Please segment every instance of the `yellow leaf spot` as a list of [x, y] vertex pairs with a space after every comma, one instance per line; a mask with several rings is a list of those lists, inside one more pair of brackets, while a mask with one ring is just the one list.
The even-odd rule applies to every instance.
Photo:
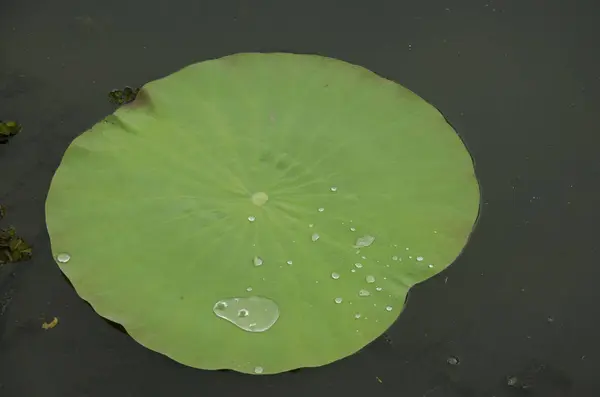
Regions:
[[53, 328], [57, 325], [59, 321], [57, 317], [54, 317], [52, 321], [48, 323], [46, 322], [45, 321], [42, 325], [42, 327], [44, 330], [48, 330]]

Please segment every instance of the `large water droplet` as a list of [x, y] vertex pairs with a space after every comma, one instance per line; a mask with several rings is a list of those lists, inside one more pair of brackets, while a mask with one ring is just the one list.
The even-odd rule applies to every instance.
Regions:
[[421, 256], [419, 256], [415, 259], [420, 262], [421, 260], [422, 262], [424, 258]]
[[256, 220], [255, 216], [248, 216], [248, 221], [253, 222]]
[[364, 266], [360, 263], [355, 263], [354, 267], [355, 266], [357, 268], [361, 268]]
[[337, 280], [338, 278], [339, 280], [340, 276], [339, 274], [334, 272], [334, 273], [331, 274], [331, 276], [332, 278]]
[[374, 242], [375, 238], [374, 236], [366, 235], [365, 236], [359, 237], [356, 241], [354, 248], [368, 247], [369, 246]]
[[258, 366], [254, 368], [254, 372], [257, 374], [259, 374], [263, 373], [263, 368], [259, 366]]
[[229, 298], [218, 301], [213, 307], [213, 311], [217, 316], [234, 324], [245, 331], [254, 332], [264, 332], [273, 326], [279, 317], [279, 309], [277, 304], [273, 301], [267, 298], [255, 296], [249, 297]]
[[366, 282], [369, 283], [374, 283], [375, 281], [375, 277], [371, 275], [367, 275], [369, 276], [366, 276]]
[[260, 266], [264, 263], [263, 262], [262, 258], [261, 258], [257, 256], [256, 255], [253, 259], [253, 264], [256, 266]]
[[336, 297], [334, 301], [338, 304], [342, 302], [344, 300], [340, 297]]
[[67, 253], [61, 253], [57, 255], [56, 260], [60, 263], [68, 263], [71, 258], [71, 256]]
[[370, 292], [364, 289], [361, 289], [358, 294], [359, 296], [364, 297], [370, 296]]
[[255, 205], [259, 206], [263, 206], [268, 200], [268, 195], [264, 192], [257, 192], [252, 195], [251, 200]]
[[315, 233], [313, 234], [312, 234], [311, 238], [313, 242], [316, 242], [320, 238], [319, 234]]

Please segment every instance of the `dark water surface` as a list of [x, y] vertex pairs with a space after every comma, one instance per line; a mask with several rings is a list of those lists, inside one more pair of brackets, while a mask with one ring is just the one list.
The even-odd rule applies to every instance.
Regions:
[[[591, 1], [365, 1], [295, 2], [281, 1], [1, 0], [0, 5], [0, 118], [15, 119], [24, 124], [23, 132], [0, 149], [0, 202], [9, 208], [7, 218], [35, 248], [33, 260], [0, 269], [0, 397], [167, 396], [303, 396], [312, 395], [426, 397], [600, 396], [600, 334], [598, 237], [600, 167], [598, 113], [600, 98], [599, 3]], [[188, 369], [140, 346], [96, 315], [72, 290], [52, 260], [44, 224], [44, 199], [53, 173], [71, 140], [114, 109], [106, 98], [110, 89], [142, 85], [191, 63], [243, 51], [283, 51], [320, 54], [359, 64], [401, 83], [438, 107], [459, 132], [473, 155], [483, 191], [483, 211], [475, 233], [461, 258], [444, 272], [412, 290], [406, 310], [387, 335], [353, 356], [325, 367], [263, 377]], [[48, 332], [40, 328], [41, 322], [59, 316], [60, 324]]]

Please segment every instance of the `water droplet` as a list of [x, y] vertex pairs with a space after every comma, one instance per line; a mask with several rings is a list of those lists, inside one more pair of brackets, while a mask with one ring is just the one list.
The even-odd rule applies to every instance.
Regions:
[[293, 263], [293, 261], [292, 260], [289, 260], [286, 262], [288, 265], [292, 265]]
[[412, 259], [412, 256], [409, 256], [409, 259]]
[[268, 195], [264, 192], [257, 192], [252, 195], [251, 200], [255, 205], [259, 206], [263, 206], [269, 200]]
[[364, 289], [361, 289], [358, 294], [359, 296], [364, 297], [370, 296], [370, 292]]
[[273, 301], [267, 298], [255, 296], [249, 297], [229, 298], [218, 301], [213, 307], [213, 311], [217, 316], [230, 322], [242, 329], [249, 332], [264, 332], [273, 326], [279, 317], [279, 309], [277, 304]]
[[367, 275], [369, 276], [366, 276], [366, 282], [369, 283], [374, 283], [375, 281], [375, 277], [371, 275]]
[[377, 292], [378, 291], [382, 291], [384, 289], [381, 287], [376, 287]]
[[356, 269], [351, 269], [351, 272], [355, 273], [356, 271]]
[[388, 312], [393, 310], [392, 306], [386, 306], [386, 311], [388, 311]]
[[365, 236], [359, 237], [356, 241], [354, 248], [368, 247], [369, 246], [374, 242], [375, 238], [374, 236], [366, 235]]
[[249, 311], [246, 309], [240, 309], [238, 312], [238, 317], [247, 317], [249, 315]]
[[333, 186], [330, 188], [331, 192], [335, 192], [339, 189], [335, 186]]
[[336, 299], [334, 300], [336, 304], [338, 304], [342, 302], [344, 300], [340, 297], [336, 297], [338, 298], [334, 298]]
[[246, 290], [247, 292], [251, 292], [253, 290], [252, 287], [248, 287]]
[[507, 382], [508, 386], [515, 386], [518, 382], [518, 378], [516, 376], [512, 376], [507, 378]]
[[408, 247], [405, 248], [407, 252], [409, 249]]
[[367, 260], [367, 257], [363, 255], [362, 257], [361, 255], [361, 259], [365, 260], [366, 258]]
[[248, 216], [248, 221], [253, 222], [256, 220], [255, 216]]
[[56, 260], [60, 263], [66, 263], [70, 261], [71, 257], [68, 253], [61, 253], [57, 255]]
[[313, 228], [314, 226], [314, 224], [309, 224], [308, 226], [309, 228]]
[[253, 259], [253, 264], [256, 266], [260, 266], [264, 263], [263, 262], [262, 258], [261, 258], [257, 256], [256, 255]]
[[361, 268], [364, 266], [360, 263], [356, 263], [353, 265], [357, 268]]
[[315, 233], [311, 236], [312, 241], [315, 242], [320, 238], [319, 234]]
[[458, 365], [460, 362], [458, 358], [454, 356], [451, 356], [446, 359], [448, 360], [446, 360], [449, 365]]
[[254, 372], [257, 374], [259, 374], [263, 373], [263, 368], [259, 366], [258, 366], [254, 368]]
[[362, 316], [361, 315], [360, 313], [356, 313], [354, 316], [355, 319], [358, 319]]
[[424, 258], [421, 256], [419, 256], [415, 259], [420, 262], [421, 260], [422, 262]]
[[320, 212], [324, 212], [325, 209], [322, 207], [317, 210]]
[[429, 268], [433, 268], [435, 266], [433, 264], [429, 264], [428, 266]]
[[354, 231], [355, 233], [356, 229], [355, 227], [351, 227], [350, 229], [353, 233]]
[[331, 274], [331, 276], [332, 278], [337, 280], [337, 278], [338, 280], [340, 276], [339, 274], [334, 272], [334, 273]]
[[392, 260], [395, 261], [396, 261], [400, 258], [397, 256], [392, 256]]

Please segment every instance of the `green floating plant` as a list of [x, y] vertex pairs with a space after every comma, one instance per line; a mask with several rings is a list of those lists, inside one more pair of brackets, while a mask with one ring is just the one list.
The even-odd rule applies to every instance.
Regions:
[[454, 261], [464, 247], [478, 216], [480, 194], [471, 158], [460, 138], [436, 109], [410, 91], [359, 66], [324, 57], [307, 55], [246, 53], [198, 63], [144, 86], [131, 104], [122, 107], [71, 142], [52, 181], [46, 204], [46, 218], [54, 259], [77, 290], [102, 316], [121, 324], [141, 344], [189, 366], [206, 369], [229, 369], [252, 374], [271, 374], [299, 368], [321, 366], [353, 354], [382, 334], [399, 316], [410, 288], [442, 271]]
[[4, 121], [0, 120], [0, 144], [4, 144], [8, 143], [11, 138], [18, 134], [22, 130], [22, 126], [18, 123], [14, 121]]
[[127, 86], [122, 90], [116, 90], [118, 89], [113, 90], [108, 94], [109, 100], [112, 103], [120, 106], [126, 104], [130, 103], [135, 100], [139, 92], [140, 88], [132, 88]]
[[29, 259], [32, 255], [32, 248], [20, 237], [16, 235], [16, 230], [12, 226], [6, 229], [0, 229], [0, 265], [8, 263], [17, 262]]

